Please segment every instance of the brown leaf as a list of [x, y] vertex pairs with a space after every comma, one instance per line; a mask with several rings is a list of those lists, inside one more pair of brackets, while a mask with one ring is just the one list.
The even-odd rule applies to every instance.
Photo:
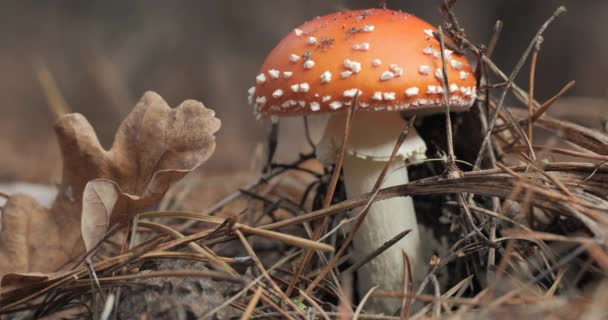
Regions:
[[[83, 133], [89, 125], [84, 118], [74, 119], [57, 128], [63, 133], [72, 133], [76, 128], [78, 133], [71, 139], [62, 139], [70, 144], [62, 144], [62, 150], [69, 149], [75, 151], [67, 153], [73, 158], [67, 158], [66, 163], [82, 163], [77, 174], [87, 176], [87, 182], [83, 191], [82, 232], [86, 248], [91, 249], [103, 236], [111, 225], [127, 223], [135, 214], [157, 203], [172, 184], [207, 160], [215, 149], [215, 139], [213, 135], [220, 127], [220, 121], [214, 117], [214, 112], [204, 107], [200, 102], [188, 100], [172, 110], [160, 96], [152, 92], [147, 92], [142, 98], [131, 113], [123, 122], [118, 131], [112, 148], [108, 151], [102, 150], [91, 128]], [[72, 176], [67, 178], [81, 182], [82, 178]], [[91, 172], [96, 172], [95, 180], [89, 178]], [[76, 141], [79, 136], [84, 141]], [[91, 157], [95, 161], [86, 161]]]
[[55, 129], [63, 159], [63, 179], [60, 191], [51, 209], [42, 208], [32, 198], [23, 195], [11, 196], [4, 209], [3, 220], [3, 231], [0, 235], [0, 276], [13, 272], [47, 272], [54, 271], [84, 252], [84, 246], [91, 248], [102, 238], [111, 225], [127, 223], [135, 214], [155, 204], [160, 200], [171, 185], [206, 161], [214, 151], [215, 145], [214, 133], [220, 128], [220, 121], [215, 116], [214, 111], [206, 108], [199, 101], [187, 100], [173, 110], [157, 93], [147, 91], [119, 128], [112, 148], [107, 151], [102, 148], [90, 123], [81, 114], [68, 114], [60, 118], [56, 124]]
[[0, 275], [11, 272], [49, 272], [53, 271], [73, 258], [83, 248], [78, 229], [80, 222], [76, 215], [69, 215], [68, 211], [79, 210], [77, 207], [68, 208], [67, 212], [61, 209], [66, 207], [57, 205], [51, 209], [42, 207], [30, 196], [19, 194], [10, 197], [3, 210], [2, 221], [3, 230], [0, 236]]
[[209, 158], [215, 147], [215, 139], [213, 135], [220, 128], [220, 121], [214, 117], [214, 111], [205, 108], [200, 102], [188, 100], [172, 110], [159, 95], [153, 92], [146, 92], [118, 129], [113, 146], [109, 151], [104, 150], [99, 143], [93, 128], [81, 114], [72, 114], [62, 117], [54, 127], [58, 136], [64, 164], [64, 184], [74, 188], [73, 192], [79, 199], [87, 182], [96, 179], [106, 179], [114, 181], [128, 194], [143, 194], [148, 183], [157, 172], [164, 170], [192, 170]]

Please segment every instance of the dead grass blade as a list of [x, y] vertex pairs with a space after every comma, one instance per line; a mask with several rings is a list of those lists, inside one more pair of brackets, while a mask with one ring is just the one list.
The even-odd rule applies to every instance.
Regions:
[[263, 292], [263, 287], [259, 286], [256, 290], [253, 296], [249, 302], [246, 309], [243, 313], [241, 320], [248, 320], [252, 314]]
[[281, 298], [282, 302], [288, 305], [299, 315], [305, 318], [306, 316], [298, 306], [282, 291], [268, 273], [266, 269], [261, 262], [243, 234], [240, 230], [234, 230], [235, 233], [241, 242], [243, 246], [247, 252], [252, 258], [256, 266], [265, 278], [269, 283], [273, 289], [275, 294], [278, 294]]
[[375, 287], [370, 288], [366, 294], [364, 295], [356, 309], [353, 315], [353, 320], [359, 319], [359, 317], [362, 311], [365, 304], [369, 298], [377, 288], [377, 286], [373, 286]]
[[404, 297], [402, 300], [402, 304], [400, 316], [401, 319], [409, 319], [410, 308], [412, 304], [412, 298], [406, 295], [409, 293], [414, 292], [413, 287], [413, 283], [410, 260], [406, 252], [403, 250], [402, 252], [404, 264], [403, 262], [403, 280], [402, 278], [403, 286]]

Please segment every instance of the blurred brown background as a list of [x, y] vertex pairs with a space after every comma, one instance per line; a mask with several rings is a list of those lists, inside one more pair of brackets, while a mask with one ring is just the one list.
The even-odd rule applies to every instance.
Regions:
[[[216, 173], [227, 173], [250, 168], [257, 144], [264, 140], [266, 130], [263, 124], [256, 122], [246, 101], [247, 91], [265, 56], [280, 39], [295, 26], [313, 17], [348, 8], [354, 9], [378, 6], [378, 0], [309, 0], [99, 1], [2, 1], [0, 7], [0, 181], [20, 180], [56, 184], [60, 176], [60, 161], [52, 130], [53, 118], [36, 76], [41, 64], [48, 68], [72, 111], [83, 113], [96, 128], [104, 146], [109, 146], [117, 126], [145, 90], [153, 90], [159, 93], [173, 106], [188, 98], [200, 100], [216, 111], [223, 122], [216, 153], [203, 170]], [[602, 117], [608, 117], [608, 108], [603, 99], [608, 96], [608, 82], [604, 79], [608, 69], [608, 44], [605, 34], [608, 23], [608, 1], [596, 0], [460, 0], [455, 9], [471, 38], [478, 43], [486, 43], [497, 18], [506, 22], [495, 57], [499, 66], [509, 72], [538, 28], [559, 4], [567, 5], [568, 12], [546, 31], [537, 71], [537, 96], [542, 102], [555, 93], [568, 81], [576, 79], [577, 85], [568, 95], [597, 98], [584, 103], [598, 106], [583, 111], [593, 126]], [[388, 0], [389, 7], [411, 12], [433, 23], [438, 23], [443, 19], [438, 10], [439, 0]], [[293, 126], [282, 141], [280, 155], [288, 158], [304, 144], [299, 126]], [[517, 82], [527, 88], [527, 68]], [[573, 107], [567, 110], [584, 110]]]

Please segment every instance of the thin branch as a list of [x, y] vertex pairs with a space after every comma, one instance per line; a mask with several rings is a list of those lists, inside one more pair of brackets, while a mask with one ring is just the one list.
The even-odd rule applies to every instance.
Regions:
[[[455, 157], [454, 153], [452, 128], [451, 117], [450, 113], [449, 82], [446, 64], [445, 53], [445, 43], [443, 34], [443, 30], [440, 25], [438, 29], [438, 34], [440, 45], [440, 49], [442, 68], [442, 75], [443, 95], [445, 108], [446, 128], [446, 137], [448, 149], [447, 162], [446, 166], [448, 171], [451, 170], [456, 170]], [[450, 8], [447, 5], [446, 3], [446, 8]]]
[[401, 232], [389, 240], [362, 259], [356, 262], [348, 268], [341, 273], [355, 272], [360, 268], [373, 259], [394, 245], [411, 232], [411, 229], [408, 229]]
[[[534, 112], [534, 100], [535, 78], [536, 66], [540, 48], [544, 37], [538, 37], [535, 45], [531, 60], [530, 72], [529, 77], [529, 96], [528, 113], [529, 117], [528, 130], [528, 138], [531, 143], [533, 143], [533, 123], [532, 119]], [[533, 151], [530, 155], [534, 161], [537, 157]]]
[[503, 108], [506, 96], [513, 85], [513, 81], [520, 71], [537, 41], [552, 22], [560, 15], [566, 11], [565, 7], [560, 6], [544, 24], [542, 25], [525, 51], [509, 77], [507, 83], [500, 96], [499, 101], [489, 124], [489, 128], [485, 135], [476, 160], [475, 163], [475, 169], [478, 169], [485, 153], [486, 148], [495, 125], [499, 114]]

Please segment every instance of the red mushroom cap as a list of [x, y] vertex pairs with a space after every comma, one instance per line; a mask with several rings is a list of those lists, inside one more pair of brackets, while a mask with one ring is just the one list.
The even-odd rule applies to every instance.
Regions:
[[[442, 110], [444, 103], [442, 79], [442, 63], [439, 43], [432, 33], [438, 30], [426, 22], [408, 13], [382, 9], [370, 9], [335, 13], [313, 19], [290, 32], [268, 55], [256, 79], [256, 85], [249, 90], [249, 100], [256, 113], [267, 115], [301, 115], [345, 110], [344, 106], [350, 105], [355, 94], [359, 93], [360, 110], [419, 111], [429, 113]], [[466, 110], [475, 100], [476, 81], [469, 64], [465, 57], [446, 49], [445, 54], [449, 85], [451, 110], [458, 111]]]

